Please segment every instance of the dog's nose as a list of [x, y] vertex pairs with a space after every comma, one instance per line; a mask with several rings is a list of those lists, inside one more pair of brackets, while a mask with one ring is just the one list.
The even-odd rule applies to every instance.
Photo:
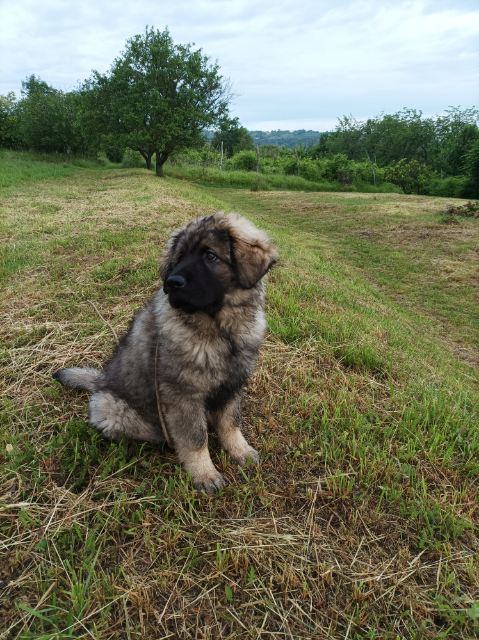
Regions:
[[183, 276], [179, 275], [172, 275], [167, 278], [166, 283], [168, 287], [175, 288], [181, 288], [185, 286], [186, 282], [185, 278]]

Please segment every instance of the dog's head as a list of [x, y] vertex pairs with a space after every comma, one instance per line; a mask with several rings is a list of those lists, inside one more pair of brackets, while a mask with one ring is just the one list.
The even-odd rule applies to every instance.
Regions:
[[256, 286], [261, 279], [276, 261], [277, 253], [265, 233], [258, 229], [246, 219], [236, 214], [225, 214], [220, 212], [214, 215], [198, 219], [193, 221], [172, 235], [162, 260], [161, 269], [165, 292], [168, 296], [171, 305], [190, 313], [201, 311], [214, 315], [222, 308], [225, 295], [235, 289], [250, 289]]

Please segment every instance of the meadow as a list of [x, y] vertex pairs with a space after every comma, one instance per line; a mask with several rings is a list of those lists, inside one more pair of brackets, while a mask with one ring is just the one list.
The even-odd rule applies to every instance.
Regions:
[[[458, 200], [387, 193], [344, 193], [240, 189], [199, 184], [170, 177], [160, 179], [142, 169], [35, 166], [26, 177], [11, 158], [0, 170], [5, 188], [0, 196], [1, 273], [0, 386], [0, 638], [45, 639], [223, 638], [473, 639], [479, 633], [479, 407], [478, 218], [446, 219], [442, 212]], [[230, 484], [214, 498], [196, 493], [170, 451], [136, 443], [103, 441], [86, 423], [87, 396], [61, 388], [50, 376], [57, 368], [73, 364], [98, 366], [108, 356], [132, 315], [158, 287], [158, 256], [170, 232], [190, 218], [220, 209], [240, 211], [269, 232], [279, 247], [281, 262], [268, 277], [268, 336], [245, 400], [244, 431], [262, 456], [259, 468], [238, 470], [212, 440], [213, 459]]]

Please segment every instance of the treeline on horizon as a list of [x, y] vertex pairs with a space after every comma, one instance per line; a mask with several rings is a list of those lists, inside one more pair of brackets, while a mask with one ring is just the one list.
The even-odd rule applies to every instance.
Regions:
[[[250, 130], [246, 130], [253, 144], [261, 146], [270, 145], [282, 147], [293, 148], [304, 146], [308, 147], [316, 145], [324, 132], [313, 130], [298, 129], [294, 130], [279, 129], [271, 130]], [[215, 135], [215, 131], [205, 131], [206, 142], [210, 142]]]
[[272, 131], [252, 130], [248, 130], [254, 144], [262, 146], [267, 145], [272, 145], [284, 147], [293, 148], [300, 146], [313, 146], [318, 143], [322, 133], [318, 131], [301, 129], [293, 130], [294, 131], [277, 129]]
[[12, 93], [0, 97], [0, 147], [67, 156], [103, 157], [126, 166], [156, 167], [157, 175], [162, 176], [165, 163], [179, 176], [182, 167], [196, 168], [198, 174], [220, 180], [219, 172], [251, 172], [256, 174], [258, 189], [281, 184], [278, 176], [296, 178], [295, 188], [391, 191], [472, 198], [479, 197], [479, 111], [475, 108], [451, 107], [441, 115], [426, 117], [418, 110], [405, 108], [393, 114], [383, 114], [361, 122], [348, 115], [339, 119], [333, 132], [298, 131], [248, 132], [237, 119], [230, 117], [228, 108], [230, 95], [217, 65], [189, 45], [174, 45], [169, 32], [147, 28], [143, 34], [134, 36], [106, 74], [95, 73], [75, 91], [65, 92], [56, 89], [34, 75], [24, 80], [20, 97]]
[[[229, 129], [219, 130], [210, 138], [210, 145], [200, 150], [188, 150], [172, 158], [172, 162], [190, 166], [217, 167], [232, 171], [255, 171], [267, 179], [279, 175], [294, 176], [302, 180], [295, 187], [326, 189], [369, 191], [387, 191], [470, 198], [479, 198], [479, 112], [476, 108], [450, 107], [443, 115], [425, 118], [419, 110], [405, 108], [393, 114], [385, 114], [363, 121], [356, 120], [351, 116], [340, 117], [334, 132], [317, 133], [316, 144], [287, 148], [274, 144], [256, 145], [252, 135], [236, 121]], [[226, 152], [226, 160], [219, 156], [220, 144]]]

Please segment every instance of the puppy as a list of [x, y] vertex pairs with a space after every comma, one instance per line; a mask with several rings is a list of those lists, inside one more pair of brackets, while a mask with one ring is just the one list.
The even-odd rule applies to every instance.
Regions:
[[258, 452], [248, 444], [239, 427], [241, 393], [254, 367], [265, 332], [264, 287], [262, 279], [278, 258], [276, 251], [266, 235], [241, 215], [219, 213], [192, 221], [172, 235], [162, 260], [161, 271], [163, 286], [135, 317], [128, 331], [122, 338], [111, 360], [100, 370], [89, 368], [68, 368], [57, 371], [53, 377], [65, 385], [90, 392], [89, 423], [111, 441], [124, 437], [155, 443], [167, 443], [174, 449], [197, 489], [211, 493], [223, 487], [226, 482], [213, 464], [208, 449], [208, 424], [217, 431], [221, 446], [242, 466], [247, 460], [258, 461]]

